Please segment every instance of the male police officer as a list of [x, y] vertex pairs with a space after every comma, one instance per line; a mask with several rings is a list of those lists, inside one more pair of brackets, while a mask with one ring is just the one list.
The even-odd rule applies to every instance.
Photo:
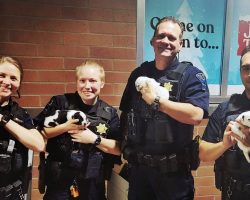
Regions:
[[[122, 110], [121, 121], [124, 132], [127, 132], [127, 138], [123, 150], [124, 156], [128, 161], [130, 166], [129, 181], [129, 200], [152, 200], [156, 199], [161, 200], [193, 199], [194, 193], [193, 178], [191, 174], [191, 150], [190, 146], [193, 135], [193, 126], [200, 123], [203, 117], [207, 116], [209, 93], [204, 74], [190, 63], [180, 63], [176, 56], [180, 50], [182, 45], [183, 26], [179, 21], [172, 17], [164, 17], [156, 24], [154, 34], [150, 44], [154, 47], [155, 57], [155, 61], [143, 63], [140, 67], [134, 70], [130, 76], [121, 100], [120, 109]], [[135, 86], [135, 80], [140, 76], [145, 76], [153, 78], [170, 91], [170, 99], [161, 98], [155, 94], [153, 88], [147, 87], [137, 92]], [[124, 122], [128, 119], [128, 124]]]
[[248, 128], [241, 126], [241, 129], [246, 136], [245, 139], [240, 138], [231, 131], [232, 124], [229, 122], [235, 120], [240, 113], [250, 110], [250, 48], [246, 47], [242, 53], [240, 61], [240, 74], [245, 90], [242, 94], [234, 94], [228, 101], [221, 103], [211, 116], [207, 128], [206, 128], [203, 136], [203, 140], [200, 145], [200, 158], [205, 161], [209, 161], [216, 160], [215, 167], [215, 171], [216, 187], [222, 191], [222, 200], [250, 200], [250, 165], [246, 160], [242, 152], [235, 143], [234, 137], [242, 141], [245, 145], [250, 146], [250, 133]]

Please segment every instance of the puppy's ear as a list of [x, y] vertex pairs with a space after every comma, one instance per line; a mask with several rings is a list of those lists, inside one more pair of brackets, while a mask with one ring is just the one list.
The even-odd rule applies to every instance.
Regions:
[[57, 124], [54, 122], [49, 122], [48, 125], [48, 127], [55, 127]]
[[242, 121], [244, 121], [245, 117], [245, 115], [242, 116]]
[[150, 82], [151, 81], [147, 80], [146, 80], [145, 84], [146, 82], [145, 86], [148, 88], [150, 86]]

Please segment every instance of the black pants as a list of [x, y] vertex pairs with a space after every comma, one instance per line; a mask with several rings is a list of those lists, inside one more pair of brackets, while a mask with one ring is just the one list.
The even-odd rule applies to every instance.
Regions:
[[129, 189], [128, 200], [190, 200], [194, 199], [194, 181], [191, 172], [181, 172], [170, 174], [163, 174], [158, 170], [154, 168], [145, 166], [137, 166], [135, 165], [131, 167], [129, 174]]
[[106, 200], [105, 193], [105, 180], [101, 181], [94, 179], [83, 179], [85, 180], [77, 181], [78, 190], [80, 195], [76, 198], [71, 197], [70, 188], [71, 185], [62, 186], [56, 185], [49, 185], [46, 190], [46, 192], [43, 199], [46, 200]]

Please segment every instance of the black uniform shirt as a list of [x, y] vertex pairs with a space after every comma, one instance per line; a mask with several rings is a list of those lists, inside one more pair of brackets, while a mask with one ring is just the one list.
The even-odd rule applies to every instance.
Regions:
[[[239, 114], [245, 111], [250, 111], [250, 100], [246, 96], [245, 91], [242, 95], [236, 94], [237, 104], [237, 109], [234, 111], [229, 111], [229, 101], [226, 101], [220, 104], [217, 108], [212, 114], [209, 119], [209, 121], [202, 138], [205, 141], [213, 143], [217, 143], [223, 140], [224, 131], [228, 123], [226, 119], [228, 111], [234, 119], [229, 120], [234, 120]], [[222, 167], [227, 169], [227, 171], [230, 171], [231, 175], [238, 179], [247, 181], [249, 184], [250, 172], [250, 164], [246, 160], [241, 149], [236, 144], [226, 151], [227, 156], [222, 157], [224, 158], [226, 157], [230, 160], [225, 162], [230, 164], [224, 164]]]
[[[28, 163], [28, 149], [21, 143], [10, 134], [5, 128], [0, 126], [0, 153], [2, 154], [6, 154], [6, 150], [7, 148], [5, 144], [7, 143], [8, 145], [10, 139], [15, 141], [14, 150], [12, 154], [13, 158], [17, 152], [22, 158], [22, 160], [19, 160], [19, 164], [22, 163], [18, 171], [13, 171], [13, 169], [7, 174], [1, 174], [0, 172], [0, 187], [12, 183], [24, 175], [24, 170]], [[4, 114], [8, 114], [10, 113], [14, 116], [12, 120], [24, 127], [28, 129], [34, 129], [35, 127], [34, 125], [31, 117], [26, 110], [22, 108], [15, 102], [11, 99], [7, 105], [0, 107], [0, 113], [4, 115]]]
[[[56, 110], [67, 110], [71, 109], [80, 110], [86, 114], [90, 116], [96, 117], [96, 113], [98, 108], [103, 101], [99, 99], [95, 105], [91, 106], [84, 104], [81, 98], [77, 92], [73, 93], [75, 94], [71, 94], [73, 99], [71, 103], [67, 102], [64, 95], [53, 96], [49, 102], [45, 107], [41, 113], [34, 119], [35, 124], [40, 128], [43, 128], [44, 122], [45, 117], [49, 116]], [[64, 133], [53, 138], [50, 138], [47, 145], [47, 149], [48, 153], [60, 161], [64, 160], [67, 155], [65, 154], [70, 153], [67, 149], [70, 147], [65, 146], [65, 140], [70, 140], [71, 142], [71, 138], [68, 133]], [[107, 139], [121, 140], [122, 136], [120, 132], [120, 121], [116, 109], [108, 105], [107, 108], [111, 114], [111, 119], [107, 121], [108, 125], [109, 125], [109, 129], [107, 133]], [[72, 145], [67, 142], [66, 145]], [[63, 143], [64, 145], [60, 145]]]
[[[203, 73], [197, 68], [193, 66], [189, 66], [186, 70], [184, 75], [183, 84], [181, 85], [180, 102], [190, 103], [195, 106], [202, 108], [204, 111], [204, 117], [208, 117], [209, 97], [209, 92], [205, 77]], [[122, 97], [120, 106], [120, 110], [124, 112], [129, 112], [134, 106], [138, 93], [135, 87], [135, 83], [136, 79], [140, 76], [146, 76], [158, 80], [165, 76], [166, 73], [175, 69], [178, 67], [179, 63], [178, 59], [176, 59], [164, 70], [158, 70], [155, 66], [155, 62], [148, 63], [147, 68], [139, 67], [132, 72], [130, 76]], [[153, 153], [159, 153], [163, 151], [171, 152], [172, 151], [178, 151], [191, 141], [193, 133], [192, 131], [193, 127], [192, 125], [189, 125], [178, 122], [182, 130], [190, 130], [188, 134], [178, 131], [174, 133], [174, 143], [171, 145], [162, 145], [158, 144], [153, 146], [149, 143], [142, 147], [142, 151], [145, 151]]]
[[[226, 102], [221, 103], [212, 114], [209, 119], [209, 121], [204, 133], [202, 137], [202, 139], [208, 142], [215, 143], [216, 143], [222, 140], [224, 132], [224, 130], [226, 127], [225, 120], [225, 116], [228, 111], [228, 107], [229, 101], [224, 101]], [[239, 104], [241, 105], [241, 109], [243, 111], [241, 112], [250, 110], [250, 101], [246, 96], [245, 91], [243, 94], [239, 96]]]
[[[189, 67], [186, 72], [184, 78], [183, 83], [181, 89], [181, 102], [190, 103], [203, 109], [204, 111], [204, 117], [208, 117], [209, 97], [209, 92], [205, 77], [203, 73], [199, 69], [195, 67]], [[146, 73], [141, 71], [140, 67], [136, 68], [131, 74], [128, 80], [128, 82], [122, 97], [120, 106], [120, 110], [124, 112], [128, 112], [132, 107], [132, 100], [134, 96], [138, 93], [135, 87], [135, 80], [140, 76], [148, 76], [149, 78], [153, 78], [158, 81], [161, 77], [165, 76], [166, 72], [174, 69], [178, 66], [179, 62], [176, 58], [165, 70], [158, 70], [155, 66], [155, 62], [151, 62], [148, 68]]]

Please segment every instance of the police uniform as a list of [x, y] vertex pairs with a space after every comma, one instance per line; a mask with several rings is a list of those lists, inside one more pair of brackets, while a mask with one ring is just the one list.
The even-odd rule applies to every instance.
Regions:
[[[135, 80], [140, 76], [146, 76], [154, 79], [164, 87], [170, 91], [170, 100], [180, 102], [190, 103], [195, 106], [202, 108], [204, 111], [204, 117], [208, 115], [209, 94], [205, 76], [201, 71], [190, 63], [181, 63], [176, 59], [164, 70], [158, 70], [155, 66], [155, 62], [146, 62], [132, 72], [129, 79], [121, 100], [120, 109], [130, 117], [131, 110], [135, 111], [132, 115], [136, 115], [134, 122], [134, 130], [129, 130], [128, 137], [123, 150], [124, 156], [130, 162], [129, 189], [129, 200], [140, 199], [166, 199], [170, 200], [183, 199], [193, 199], [194, 193], [193, 179], [189, 165], [185, 160], [189, 155], [187, 147], [190, 145], [193, 137], [193, 125], [184, 124], [177, 121], [166, 114], [158, 111], [152, 111], [151, 106], [146, 104], [142, 99], [140, 93], [136, 91], [135, 84]], [[131, 129], [132, 124], [128, 122], [128, 129]]]
[[[104, 153], [92, 144], [83, 144], [72, 142], [70, 134], [64, 133], [48, 140], [47, 149], [48, 154], [46, 164], [46, 176], [50, 178], [47, 179], [47, 190], [44, 199], [49, 200], [69, 199], [104, 200], [105, 199], [105, 180], [110, 178], [112, 168], [115, 163], [120, 163], [120, 156], [113, 155]], [[35, 118], [35, 123], [42, 127], [45, 117], [49, 116], [56, 110], [80, 110], [84, 112], [90, 120], [91, 123], [89, 128], [98, 135], [110, 139], [121, 140], [121, 135], [119, 129], [119, 118], [117, 114], [116, 109], [110, 106], [103, 101], [99, 99], [95, 105], [85, 105], [77, 92], [52, 97], [52, 98], [41, 113]], [[72, 187], [79, 191], [79, 197], [73, 198], [74, 195], [69, 193]]]
[[[27, 167], [28, 163], [28, 149], [21, 143], [17, 140], [1, 125], [0, 128], [0, 189], [0, 200], [17, 200], [24, 199], [24, 193], [27, 193], [28, 186], [28, 182], [30, 177], [29, 175], [30, 171]], [[28, 129], [34, 129], [35, 127], [33, 124], [32, 119], [25, 109], [21, 108], [17, 103], [10, 99], [8, 104], [0, 108], [0, 112], [4, 117], [8, 116], [12, 120], [24, 127]]]
[[[216, 187], [222, 191], [222, 200], [228, 199], [235, 200], [241, 199], [242, 200], [250, 200], [250, 164], [246, 160], [242, 152], [236, 144], [227, 150], [220, 158], [216, 160], [215, 165], [215, 171]], [[220, 104], [210, 117], [209, 122], [206, 128], [202, 138], [205, 141], [213, 143], [217, 143], [223, 140], [223, 136], [225, 129], [227, 125], [230, 121], [234, 121], [240, 113], [250, 110], [250, 100], [246, 96], [245, 92], [242, 94], [236, 94], [231, 96], [229, 100]]]

